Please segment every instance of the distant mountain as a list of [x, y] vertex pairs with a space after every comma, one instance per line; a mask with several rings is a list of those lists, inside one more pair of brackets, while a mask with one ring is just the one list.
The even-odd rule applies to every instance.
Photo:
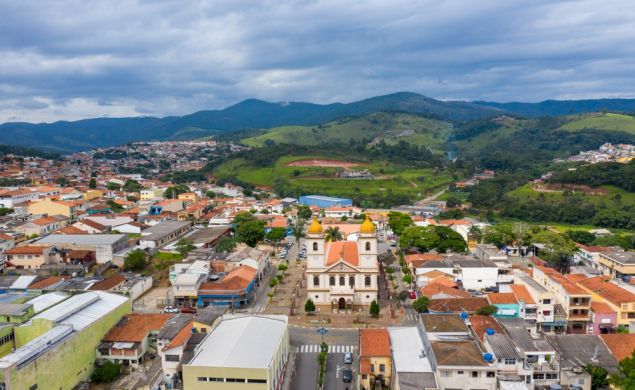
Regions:
[[635, 99], [589, 99], [587, 100], [548, 100], [537, 103], [525, 103], [517, 102], [501, 103], [480, 101], [476, 101], [472, 103], [482, 107], [495, 108], [522, 116], [528, 117], [556, 116], [604, 111], [611, 112], [635, 113]]
[[0, 125], [0, 143], [45, 147], [66, 152], [117, 145], [133, 141], [200, 138], [220, 132], [254, 128], [268, 128], [289, 125], [311, 125], [325, 123], [341, 117], [363, 115], [375, 112], [394, 111], [420, 114], [445, 120], [461, 121], [495, 116], [501, 114], [499, 109], [463, 102], [444, 102], [413, 93], [401, 92], [346, 104], [338, 103], [324, 105], [298, 102], [284, 103], [274, 103], [253, 99], [247, 100], [221, 110], [207, 110], [179, 117], [156, 118], [152, 117], [126, 118], [105, 118], [89, 119], [71, 122], [62, 121], [49, 124], [7, 123]]

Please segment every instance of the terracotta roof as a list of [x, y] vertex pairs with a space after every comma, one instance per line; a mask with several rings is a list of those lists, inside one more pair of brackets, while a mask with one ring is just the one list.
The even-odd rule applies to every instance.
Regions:
[[73, 226], [67, 226], [54, 232], [60, 234], [87, 234], [89, 233], [85, 231]]
[[434, 355], [439, 366], [486, 366], [487, 364], [484, 360], [480, 349], [475, 341], [461, 340], [463, 341], [436, 341], [431, 343]]
[[510, 287], [517, 300], [522, 300], [527, 304], [536, 304], [535, 300], [533, 298], [525, 286], [520, 284], [511, 284]]
[[170, 342], [163, 348], [163, 352], [173, 348], [184, 345], [191, 336], [192, 334], [192, 329], [193, 321], [191, 321], [185, 325]]
[[199, 295], [207, 295], [210, 293], [221, 293], [224, 291], [232, 291], [246, 289], [256, 276], [257, 270], [248, 266], [242, 266], [231, 270], [220, 282], [206, 282], [202, 284], [199, 289]]
[[606, 276], [596, 276], [598, 277], [589, 278], [579, 282], [580, 285], [595, 293], [604, 299], [618, 306], [624, 303], [628, 303], [635, 302], [635, 294], [610, 282], [610, 277]]
[[591, 310], [596, 313], [601, 314], [616, 314], [616, 311], [612, 309], [609, 305], [603, 302], [593, 301], [591, 303]]
[[467, 298], [471, 297], [471, 294], [465, 291], [459, 290], [455, 288], [446, 286], [439, 284], [430, 284], [420, 289], [422, 295], [430, 298], [436, 295], [442, 294], [446, 295], [450, 297], [459, 298]]
[[58, 219], [51, 217], [44, 217], [31, 221], [31, 222], [39, 226], [43, 226], [55, 223], [58, 223], [59, 221]]
[[382, 328], [383, 329], [362, 329], [359, 331], [360, 343], [360, 356], [371, 357], [391, 356], [390, 339], [389, 335], [386, 329]]
[[27, 287], [30, 289], [43, 289], [61, 281], [64, 278], [57, 276], [51, 276], [31, 284]]
[[624, 334], [617, 333], [613, 334], [605, 334], [599, 335], [607, 346], [611, 353], [617, 361], [620, 361], [627, 357], [631, 357], [633, 352], [635, 349], [635, 334]]
[[23, 254], [33, 254], [42, 255], [44, 251], [47, 247], [39, 246], [21, 246], [5, 251], [4, 254], [16, 255]]
[[135, 313], [126, 316], [106, 334], [102, 340], [108, 342], [142, 342], [143, 340], [150, 331], [159, 331], [164, 325], [173, 315], [171, 314], [157, 314]]
[[116, 274], [97, 283], [96, 283], [89, 288], [89, 290], [96, 290], [107, 291], [124, 282], [125, 280], [124, 276], [120, 274]]
[[533, 267], [540, 270], [546, 275], [550, 276], [553, 280], [559, 283], [569, 294], [578, 295], [588, 295], [587, 291], [582, 288], [559, 273], [555, 270], [550, 268], [538, 266]]
[[489, 293], [491, 294], [487, 294], [487, 296], [491, 304], [516, 304], [518, 303], [516, 298], [514, 294], [512, 293]]
[[420, 263], [432, 260], [443, 260], [444, 257], [442, 255], [431, 253], [427, 253], [423, 254], [412, 254], [404, 256], [404, 258], [407, 263], [416, 262]]
[[483, 297], [471, 297], [469, 298], [431, 299], [428, 308], [430, 311], [437, 312], [469, 312], [474, 312], [482, 307], [489, 306], [489, 303], [487, 299]]
[[569, 274], [565, 275], [565, 278], [574, 283], [577, 283], [583, 280], [587, 279], [587, 277], [585, 275], [581, 274]]
[[94, 229], [102, 231], [107, 230], [107, 227], [101, 224], [90, 219], [87, 218], [82, 220], [79, 222]]
[[358, 247], [356, 242], [348, 241], [338, 241], [329, 243], [327, 247], [327, 259], [326, 264], [327, 266], [332, 265], [336, 263], [341, 259], [350, 264], [355, 266], [359, 265], [359, 260]]
[[0, 240], [14, 240], [14, 237], [13, 236], [1, 233], [0, 234]]
[[503, 333], [503, 328], [494, 317], [485, 315], [474, 315], [469, 317], [470, 322], [470, 326], [474, 332], [477, 337], [482, 341], [484, 340], [484, 337], [488, 328], [493, 329], [497, 333]]

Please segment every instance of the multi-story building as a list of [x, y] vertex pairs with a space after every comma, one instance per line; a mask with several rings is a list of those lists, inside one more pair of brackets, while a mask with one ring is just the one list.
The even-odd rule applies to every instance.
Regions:
[[597, 270], [600, 270], [599, 258], [600, 253], [607, 251], [609, 248], [601, 246], [587, 246], [580, 243], [576, 244], [576, 249], [573, 256], [573, 261], [576, 265], [581, 263], [586, 266], [591, 267]]
[[307, 263], [306, 274], [307, 296], [318, 306], [333, 308], [340, 310], [349, 310], [356, 307], [369, 305], [378, 298], [378, 284], [379, 266], [377, 258], [377, 236], [374, 223], [367, 217], [360, 226], [359, 235], [356, 241], [348, 241], [326, 242], [322, 225], [315, 218], [308, 229], [306, 241], [307, 249]]
[[601, 302], [606, 304], [617, 313], [617, 324], [628, 326], [630, 322], [635, 321], [635, 294], [613, 283], [610, 277], [606, 276], [599, 276], [578, 281], [578, 285], [590, 293], [593, 301]]
[[288, 362], [289, 346], [288, 320], [286, 316], [259, 316], [225, 315], [218, 324], [195, 349], [193, 358], [188, 362], [183, 364], [183, 378], [184, 388], [191, 390], [204, 390], [244, 389], [267, 390], [280, 388]]
[[567, 333], [581, 333], [586, 334], [588, 331], [588, 326], [591, 320], [591, 294], [582, 288], [566, 278], [561, 274], [554, 270], [549, 268], [538, 266], [533, 267], [533, 279], [554, 294], [556, 301], [562, 308], [566, 314], [567, 318]]
[[365, 389], [370, 389], [375, 388], [377, 381], [383, 385], [390, 385], [392, 382], [392, 374], [393, 370], [392, 363], [390, 339], [389, 332], [385, 329], [364, 329], [359, 331], [359, 344], [360, 348], [359, 357], [359, 361], [360, 367], [359, 372], [361, 376], [360, 382], [360, 386]]
[[635, 252], [628, 252], [618, 249], [610, 248], [602, 252], [598, 253], [598, 260], [600, 269], [605, 275], [609, 275], [614, 278], [625, 279], [629, 279], [635, 275]]
[[566, 331], [567, 322], [566, 321], [566, 315], [562, 314], [563, 310], [556, 311], [556, 301], [555, 296], [551, 291], [544, 287], [525, 273], [517, 273], [515, 276], [515, 285], [524, 286], [535, 303], [535, 318], [532, 318], [531, 312], [527, 312], [530, 305], [526, 308], [526, 318], [529, 323], [535, 323], [536, 330], [548, 333], [553, 332], [562, 332]]

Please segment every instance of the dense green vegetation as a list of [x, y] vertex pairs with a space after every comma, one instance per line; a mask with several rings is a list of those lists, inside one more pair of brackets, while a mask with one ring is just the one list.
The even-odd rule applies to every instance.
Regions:
[[47, 151], [40, 149], [20, 146], [14, 145], [0, 144], [0, 157], [10, 154], [18, 156], [38, 157], [46, 159], [57, 159], [60, 155], [56, 152]]

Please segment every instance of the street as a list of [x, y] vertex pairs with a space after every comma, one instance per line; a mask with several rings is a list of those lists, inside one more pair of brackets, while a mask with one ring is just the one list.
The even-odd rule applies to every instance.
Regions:
[[[317, 358], [321, 341], [321, 335], [313, 328], [302, 328], [290, 327], [290, 342], [297, 350], [295, 372], [291, 386], [291, 390], [302, 390], [315, 388], [317, 382], [318, 366]], [[359, 338], [357, 330], [329, 329], [323, 340], [330, 346], [327, 361], [327, 372], [325, 382], [327, 390], [353, 388], [352, 384], [345, 384], [342, 380], [343, 357], [345, 352], [351, 352], [354, 357], [353, 365], [349, 365], [353, 370], [353, 377], [354, 381], [358, 368], [357, 356], [359, 351]]]

